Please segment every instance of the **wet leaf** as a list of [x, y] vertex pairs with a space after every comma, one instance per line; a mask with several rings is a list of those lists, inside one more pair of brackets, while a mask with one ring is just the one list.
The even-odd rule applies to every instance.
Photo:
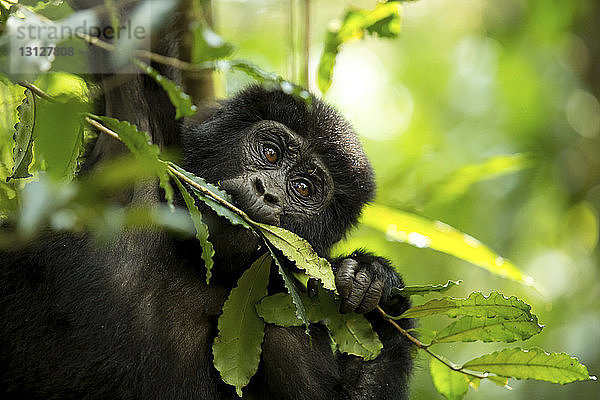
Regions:
[[470, 342], [479, 340], [485, 342], [505, 342], [509, 343], [519, 340], [526, 340], [535, 335], [539, 334], [543, 327], [539, 325], [535, 316], [529, 317], [523, 316], [512, 319], [508, 319], [500, 317], [466, 316], [449, 325], [435, 334], [434, 343], [460, 342]]
[[418, 285], [405, 286], [401, 288], [392, 288], [392, 294], [397, 295], [407, 296], [416, 295], [424, 295], [428, 293], [435, 292], [441, 293], [446, 291], [452, 287], [460, 285], [462, 282], [462, 280], [452, 281], [454, 280], [450, 280], [445, 284], [440, 284]]
[[576, 381], [596, 379], [594, 377], [590, 377], [587, 368], [579, 363], [577, 359], [564, 353], [549, 353], [537, 348], [527, 350], [519, 348], [513, 348], [499, 351], [479, 357], [465, 363], [463, 367], [470, 370], [492, 373], [497, 375], [519, 379], [532, 379], [564, 384]]
[[25, 97], [22, 102], [17, 108], [19, 121], [15, 126], [15, 132], [13, 136], [14, 143], [13, 154], [14, 165], [11, 175], [6, 180], [7, 182], [13, 179], [20, 179], [32, 176], [29, 171], [29, 166], [33, 158], [33, 149], [34, 135], [33, 135], [35, 120], [35, 98], [32, 92], [28, 88], [25, 92]]
[[487, 297], [480, 292], [472, 292], [468, 298], [452, 298], [448, 297], [431, 300], [422, 305], [416, 306], [409, 309], [402, 314], [401, 318], [417, 318], [435, 314], [445, 314], [451, 317], [464, 316], [482, 316], [488, 318], [499, 317], [508, 319], [525, 318], [530, 318], [534, 316], [531, 313], [531, 306], [525, 303], [514, 296], [507, 297], [497, 292], [493, 292]]

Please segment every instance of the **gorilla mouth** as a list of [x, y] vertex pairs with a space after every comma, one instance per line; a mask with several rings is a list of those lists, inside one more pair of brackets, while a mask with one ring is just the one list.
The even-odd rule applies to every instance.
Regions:
[[281, 206], [270, 201], [269, 195], [264, 193], [257, 192], [256, 187], [246, 179], [240, 178], [235, 178], [229, 180], [223, 181], [220, 186], [231, 195], [234, 205], [246, 213], [254, 221], [271, 225], [279, 226], [281, 218], [282, 210]]
[[234, 204], [247, 214], [250, 218], [256, 222], [279, 226], [280, 224], [280, 216], [281, 212], [279, 207], [275, 208], [267, 204], [260, 198], [253, 196], [255, 198], [248, 198], [245, 196], [233, 196]]

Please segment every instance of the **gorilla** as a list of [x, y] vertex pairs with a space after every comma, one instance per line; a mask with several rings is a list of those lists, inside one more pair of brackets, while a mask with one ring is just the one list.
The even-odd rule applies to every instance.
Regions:
[[[155, 228], [126, 230], [100, 245], [87, 233], [47, 232], [23, 249], [0, 252], [0, 391], [5, 399], [236, 399], [234, 388], [222, 382], [212, 360], [212, 345], [223, 303], [243, 272], [266, 250], [251, 231], [230, 224], [199, 202], [215, 251], [212, 283], [207, 284], [199, 243]], [[378, 358], [366, 362], [359, 357], [332, 351], [328, 333], [322, 324], [311, 324], [309, 337], [303, 327], [266, 326], [260, 368], [244, 391], [244, 399], [406, 399], [412, 363], [412, 345], [377, 312], [377, 305], [397, 316], [410, 306], [407, 299], [391, 295], [392, 287], [402, 287], [404, 283], [387, 260], [359, 249], [346, 257], [330, 258], [330, 249], [356, 223], [363, 206], [373, 198], [375, 189], [373, 172], [351, 125], [331, 107], [313, 96], [311, 105], [279, 90], [251, 86], [204, 112], [203, 120], [191, 120], [171, 127], [175, 132], [156, 132], [158, 126], [146, 121], [173, 115], [167, 96], [144, 77], [136, 77], [136, 96], [127, 96], [126, 85], [109, 94], [113, 108], [133, 110], [141, 129], [148, 129], [154, 138], [172, 136], [182, 150], [184, 168], [227, 190], [236, 205], [256, 221], [283, 227], [306, 239], [321, 256], [330, 259], [340, 297], [340, 311], [364, 313], [385, 346]], [[142, 182], [124, 194], [127, 203], [163, 201], [157, 183]], [[122, 145], [102, 133], [87, 158], [86, 171], [101, 163], [101, 147], [111, 153], [123, 150]], [[270, 294], [286, 290], [277, 273], [271, 273]], [[151, 100], [162, 102], [160, 112], [154, 113]], [[404, 329], [412, 327], [412, 320], [401, 320]]]

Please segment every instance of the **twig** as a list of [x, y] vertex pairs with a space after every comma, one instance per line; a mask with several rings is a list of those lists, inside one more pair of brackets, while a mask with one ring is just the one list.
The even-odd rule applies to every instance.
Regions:
[[255, 222], [249, 218], [247, 214], [241, 210], [212, 192], [198, 184], [191, 179], [186, 176], [170, 165], [168, 164], [169, 171], [185, 182], [199, 191], [204, 195], [216, 201], [220, 204], [233, 211], [237, 214], [241, 216], [249, 225], [255, 226]]
[[[137, 57], [151, 60], [159, 63], [177, 68], [181, 70], [192, 71], [199, 71], [214, 68], [214, 63], [211, 62], [194, 64], [172, 57], [162, 55], [145, 50], [139, 49], [134, 51], [134, 53]], [[116, 51], [116, 46], [110, 43], [103, 41], [96, 37], [80, 32], [74, 32], [76, 37], [85, 41], [90, 44], [111, 52]]]
[[[255, 226], [255, 222], [244, 212], [214, 193], [198, 184], [188, 177], [180, 172], [169, 163], [167, 163], [168, 171], [199, 191], [205, 196], [210, 198], [220, 204], [240, 215], [248, 224]], [[90, 117], [85, 117], [86, 122], [99, 130], [120, 141], [122, 141], [118, 134]]]
[[121, 140], [118, 134], [103, 125], [92, 119], [88, 117], [85, 117], [86, 122], [93, 126], [99, 130], [120, 141], [122, 141]]
[[407, 331], [401, 327], [379, 306], [377, 306], [377, 310], [381, 313], [385, 320], [386, 320], [391, 324], [404, 336], [410, 341], [418, 348], [424, 351], [432, 357], [436, 359], [445, 365], [452, 370], [470, 376], [481, 379], [485, 379], [488, 375], [486, 373], [482, 374], [467, 371], [462, 368], [464, 367], [459, 367], [450, 362], [443, 357], [433, 352], [429, 349], [429, 345], [424, 344], [414, 337]]
[[23, 87], [30, 90], [32, 92], [39, 97], [40, 97], [51, 102], [56, 102], [56, 100], [50, 95], [45, 92], [44, 91], [33, 84], [25, 81], [21, 81], [17, 83]]

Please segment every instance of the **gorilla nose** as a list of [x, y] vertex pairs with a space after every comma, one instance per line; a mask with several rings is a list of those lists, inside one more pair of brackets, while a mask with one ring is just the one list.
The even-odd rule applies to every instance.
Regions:
[[254, 190], [258, 196], [263, 198], [264, 202], [272, 206], [280, 206], [280, 201], [278, 196], [272, 193], [272, 191], [267, 191], [263, 182], [260, 178], [255, 178], [253, 181]]

